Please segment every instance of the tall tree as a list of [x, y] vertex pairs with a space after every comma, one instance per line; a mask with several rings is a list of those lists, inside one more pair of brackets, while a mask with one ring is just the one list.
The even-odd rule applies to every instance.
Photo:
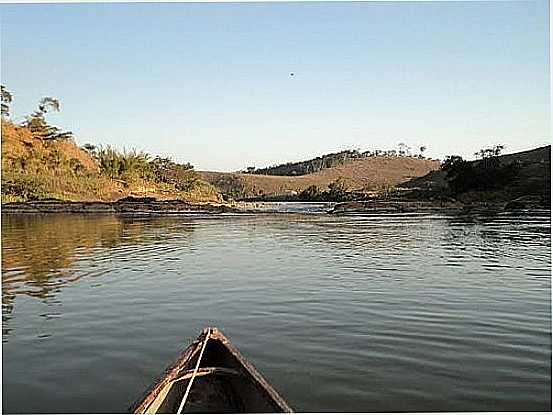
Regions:
[[34, 137], [43, 140], [54, 140], [71, 139], [74, 135], [69, 131], [63, 132], [57, 127], [48, 124], [45, 118], [45, 114], [51, 111], [60, 112], [60, 103], [58, 99], [51, 97], [44, 97], [39, 102], [37, 110], [30, 115], [26, 117], [26, 119], [23, 123], [24, 126], [30, 129]]

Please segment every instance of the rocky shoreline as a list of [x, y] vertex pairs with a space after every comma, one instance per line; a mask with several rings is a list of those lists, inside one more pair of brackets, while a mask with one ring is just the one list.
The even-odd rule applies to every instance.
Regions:
[[439, 212], [462, 213], [495, 212], [504, 212], [542, 210], [546, 210], [550, 209], [550, 204], [538, 197], [530, 196], [525, 196], [508, 201], [464, 203], [455, 200], [443, 201], [407, 201], [403, 200], [389, 201], [380, 200], [356, 201], [337, 203], [330, 213], [335, 214], [388, 213], [435, 213]]
[[409, 201], [394, 201], [372, 200], [366, 201], [356, 201], [337, 203], [330, 213], [335, 214], [373, 213], [425, 213], [452, 211], [462, 211], [464, 207], [461, 203], [457, 202], [439, 203], [441, 202]]
[[[272, 210], [250, 202], [239, 202], [235, 204], [208, 204], [192, 203], [180, 200], [159, 200], [148, 197], [140, 198], [128, 197], [112, 202], [93, 201], [87, 202], [64, 201], [55, 199], [19, 202], [2, 203], [1, 210], [3, 214], [47, 214], [56, 213], [79, 214], [102, 214], [147, 215], [198, 214], [211, 214], [234, 213], [250, 214], [255, 213], [302, 213], [297, 209]], [[507, 202], [481, 203], [465, 204], [455, 200], [443, 201], [369, 200], [363, 201], [353, 201], [337, 203], [329, 210], [322, 210], [330, 214], [387, 214], [410, 213], [465, 213], [546, 210], [551, 207], [536, 198], [524, 197]]]
[[154, 198], [134, 198], [131, 197], [112, 202], [78, 202], [55, 200], [45, 200], [21, 202], [2, 203], [2, 213], [15, 214], [25, 213], [34, 214], [61, 213], [72, 213], [85, 214], [94, 213], [148, 215], [155, 214], [206, 214], [237, 213], [239, 210], [229, 205], [201, 204], [195, 204], [180, 200], [157, 200]]

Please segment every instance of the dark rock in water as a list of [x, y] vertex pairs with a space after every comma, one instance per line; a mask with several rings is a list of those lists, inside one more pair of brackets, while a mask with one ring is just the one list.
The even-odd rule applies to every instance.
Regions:
[[76, 202], [52, 200], [44, 200], [24, 202], [15, 202], [2, 204], [2, 213], [105, 213], [142, 215], [157, 214], [225, 213], [226, 212], [238, 212], [238, 210], [227, 205], [195, 204], [179, 200], [169, 200], [159, 201], [154, 198], [127, 198], [121, 199], [115, 202]]
[[353, 212], [364, 211], [366, 207], [366, 202], [352, 201], [351, 202], [347, 202], [339, 203], [336, 204], [331, 212], [332, 213]]
[[542, 209], [548, 207], [542, 197], [534, 195], [527, 195], [514, 199], [510, 201], [504, 206], [504, 210], [510, 210], [533, 209]]
[[453, 201], [412, 201], [390, 200], [376, 200], [343, 202], [336, 204], [330, 213], [397, 213], [420, 212], [431, 212], [447, 210], [459, 210], [462, 206], [459, 202]]
[[116, 201], [116, 203], [150, 203], [155, 202], [158, 200], [156, 198], [152, 197], [139, 197], [127, 196]]
[[37, 200], [39, 201], [19, 202], [15, 202], [2, 204], [2, 213], [84, 213], [116, 213], [111, 203], [97, 202], [73, 202], [50, 200]]

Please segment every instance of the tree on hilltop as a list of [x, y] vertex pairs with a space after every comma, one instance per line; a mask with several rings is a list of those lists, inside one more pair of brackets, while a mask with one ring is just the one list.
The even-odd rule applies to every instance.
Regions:
[[9, 105], [12, 101], [13, 97], [12, 95], [3, 84], [0, 87], [1, 109], [1, 115], [7, 117], [9, 116]]

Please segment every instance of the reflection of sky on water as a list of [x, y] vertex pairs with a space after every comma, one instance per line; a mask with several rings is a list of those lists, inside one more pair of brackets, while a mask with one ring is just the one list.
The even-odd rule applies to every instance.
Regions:
[[[273, 383], [298, 411], [390, 411], [542, 410], [550, 404], [551, 325], [550, 306], [550, 217], [546, 215], [449, 216], [420, 214], [348, 216], [287, 214], [221, 215], [197, 217], [131, 218], [68, 215], [24, 216], [4, 215], [2, 223], [4, 405], [7, 411], [42, 412], [55, 408], [55, 412], [121, 412], [205, 325], [218, 325]], [[33, 400], [22, 399], [32, 393]]]

